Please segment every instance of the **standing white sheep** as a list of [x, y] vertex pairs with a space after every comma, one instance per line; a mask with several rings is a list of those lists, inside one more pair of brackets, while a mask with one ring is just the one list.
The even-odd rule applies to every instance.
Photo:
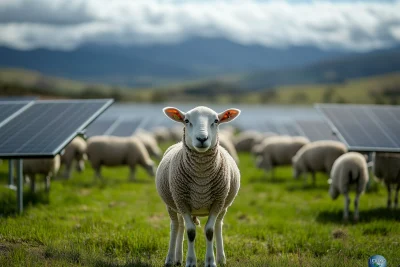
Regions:
[[307, 138], [298, 136], [299, 137], [281, 136], [275, 136], [264, 140], [262, 143], [258, 145], [253, 148], [252, 152], [257, 155], [256, 162], [256, 166], [267, 171], [271, 171], [271, 176], [274, 177], [274, 167], [281, 166], [290, 165], [295, 154], [305, 145], [309, 143], [309, 141]]
[[134, 137], [99, 136], [95, 136], [88, 139], [87, 146], [87, 152], [88, 158], [91, 163], [92, 167], [95, 171], [95, 176], [101, 178], [101, 166], [119, 166], [128, 165], [130, 168], [130, 180], [135, 180], [135, 171], [136, 165], [142, 166], [150, 176], [154, 176], [155, 172], [155, 166], [142, 142], [138, 139]]
[[342, 193], [345, 197], [345, 202], [344, 206], [343, 219], [347, 222], [349, 215], [349, 209], [350, 199], [349, 195], [350, 187], [354, 185], [355, 187], [356, 194], [354, 202], [354, 220], [357, 221], [359, 220], [359, 199], [360, 195], [364, 192], [369, 179], [368, 166], [365, 158], [362, 154], [355, 152], [349, 152], [341, 156], [334, 162], [330, 176], [331, 180], [330, 188], [329, 189], [329, 193], [332, 199], [336, 199]]
[[392, 201], [391, 196], [392, 186], [395, 186], [394, 208], [398, 208], [398, 196], [400, 188], [400, 153], [375, 153], [373, 163], [373, 172], [375, 176], [378, 181], [383, 181], [386, 186], [388, 192], [387, 207], [391, 208]]
[[198, 221], [197, 216], [209, 216], [205, 226], [206, 248], [205, 266], [216, 266], [213, 248], [214, 231], [216, 240], [216, 258], [218, 263], [225, 264], [226, 260], [223, 246], [222, 231], [222, 222], [228, 208], [232, 203], [240, 188], [240, 172], [234, 160], [225, 149], [218, 145], [218, 125], [228, 122], [239, 116], [240, 111], [236, 109], [230, 109], [218, 114], [214, 111], [206, 107], [197, 107], [185, 113], [175, 108], [169, 107], [164, 109], [164, 113], [173, 120], [183, 123], [185, 127], [183, 133], [183, 141], [172, 146], [166, 151], [157, 171], [156, 178], [156, 185], [158, 193], [166, 204], [171, 221], [169, 250], [165, 262], [166, 266], [180, 265], [182, 261], [182, 252], [184, 228], [186, 226], [188, 241], [188, 251], [186, 261], [186, 267], [196, 266], [196, 257], [194, 247], [196, 232], [195, 225]]
[[172, 140], [172, 137], [170, 132], [168, 128], [164, 127], [157, 127], [153, 129], [153, 132], [154, 136], [159, 143], [166, 142], [168, 142]]
[[153, 134], [144, 130], [141, 130], [134, 134], [134, 137], [136, 137], [142, 142], [150, 156], [154, 157], [158, 159], [161, 159], [162, 155], [162, 152], [160, 148], [156, 139]]
[[60, 167], [60, 157], [61, 156], [57, 155], [53, 158], [49, 158], [29, 159], [23, 159], [23, 172], [24, 176], [30, 180], [31, 189], [32, 193], [36, 191], [36, 182], [35, 184], [36, 175], [39, 174], [44, 175], [45, 179], [45, 190], [48, 192], [50, 188], [50, 179], [56, 175]]
[[258, 144], [261, 143], [265, 136], [261, 133], [256, 131], [246, 131], [239, 134], [239, 135], [234, 138], [234, 143], [235, 147], [238, 152], [250, 152], [253, 146]]
[[64, 177], [66, 178], [70, 178], [72, 169], [72, 165], [75, 161], [77, 171], [80, 172], [84, 171], [85, 167], [85, 160], [87, 159], [86, 152], [87, 145], [85, 140], [81, 137], [77, 136], [66, 146], [64, 152], [61, 156], [61, 164], [65, 165]]
[[297, 152], [292, 161], [293, 165], [293, 176], [297, 179], [300, 175], [304, 174], [305, 181], [307, 177], [305, 173], [312, 173], [313, 184], [316, 184], [315, 172], [323, 172], [329, 175], [331, 171], [333, 165], [336, 159], [347, 152], [346, 146], [342, 143], [338, 141], [317, 141], [305, 145]]
[[224, 132], [223, 134], [219, 133], [219, 134], [219, 144], [225, 149], [226, 149], [229, 154], [230, 154], [237, 164], [239, 163], [239, 158], [236, 150], [234, 145], [228, 135], [227, 137]]

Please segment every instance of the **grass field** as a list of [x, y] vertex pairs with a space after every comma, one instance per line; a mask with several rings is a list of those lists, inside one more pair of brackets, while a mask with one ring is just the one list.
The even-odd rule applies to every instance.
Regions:
[[[25, 194], [25, 213], [21, 216], [15, 215], [15, 192], [2, 187], [0, 191], [0, 244], [0, 266], [162, 266], [167, 252], [169, 236], [169, 218], [163, 203], [157, 194], [153, 178], [149, 177], [139, 168], [136, 182], [128, 182], [128, 168], [104, 169], [105, 183], [93, 182], [93, 171], [89, 168], [82, 174], [76, 174], [69, 180], [54, 180], [49, 196], [42, 191], [35, 195], [30, 194], [27, 186]], [[249, 154], [240, 154], [242, 179], [239, 195], [225, 217], [224, 236], [228, 266], [367, 266], [369, 257], [376, 254], [384, 255], [388, 262], [388, 266], [400, 266], [400, 211], [386, 210], [386, 191], [382, 185], [372, 183], [369, 191], [360, 200], [360, 222], [344, 224], [342, 220], [343, 197], [333, 202], [327, 194], [328, 185], [324, 175], [317, 176], [317, 185], [313, 187], [291, 178], [291, 168], [280, 168], [274, 180], [254, 168], [253, 160]], [[199, 227], [196, 242], [198, 266], [204, 266], [205, 244], [203, 229]], [[7, 163], [3, 162], [0, 168], [0, 182], [6, 185]], [[204, 217], [201, 221], [203, 227], [205, 223]]]

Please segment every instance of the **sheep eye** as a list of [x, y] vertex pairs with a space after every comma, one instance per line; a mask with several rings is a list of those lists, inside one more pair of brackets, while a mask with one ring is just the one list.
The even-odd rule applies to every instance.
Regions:
[[183, 122], [188, 123], [189, 123], [189, 120], [188, 119], [184, 119], [186, 120]]

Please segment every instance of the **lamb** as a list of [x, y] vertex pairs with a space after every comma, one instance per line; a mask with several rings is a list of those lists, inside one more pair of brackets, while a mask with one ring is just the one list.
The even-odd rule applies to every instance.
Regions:
[[206, 248], [205, 266], [216, 266], [213, 248], [213, 239], [215, 231], [216, 245], [216, 258], [218, 263], [225, 264], [226, 260], [223, 246], [222, 231], [222, 222], [228, 207], [232, 204], [240, 186], [240, 172], [234, 160], [225, 149], [218, 145], [218, 126], [233, 120], [240, 114], [240, 110], [230, 109], [218, 114], [209, 108], [199, 106], [185, 113], [175, 108], [170, 107], [164, 108], [164, 113], [173, 120], [180, 122], [185, 125], [183, 133], [182, 141], [170, 147], [164, 154], [156, 174], [156, 187], [159, 194], [166, 205], [171, 220], [170, 229], [170, 240], [168, 253], [165, 262], [165, 266], [181, 265], [182, 259], [182, 252], [184, 227], [186, 227], [188, 239], [188, 251], [186, 261], [186, 267], [196, 266], [196, 258], [194, 247], [196, 232], [195, 224], [198, 224], [197, 216], [208, 216], [208, 220], [205, 226]]
[[142, 166], [150, 176], [154, 176], [155, 172], [155, 166], [142, 142], [135, 137], [98, 136], [95, 136], [88, 139], [87, 144], [87, 152], [88, 158], [95, 172], [95, 177], [101, 178], [101, 166], [117, 166], [128, 165], [130, 168], [130, 173], [129, 180], [135, 180], [135, 171], [136, 165]]
[[61, 164], [65, 165], [64, 177], [66, 178], [70, 178], [71, 174], [72, 166], [73, 162], [76, 161], [76, 169], [79, 173], [80, 172], [84, 171], [85, 167], [85, 160], [87, 159], [86, 152], [87, 145], [85, 140], [81, 137], [77, 136], [67, 145], [65, 149], [63, 154], [61, 156]]
[[142, 130], [141, 130], [134, 134], [135, 138], [136, 137], [142, 142], [150, 156], [154, 157], [157, 159], [161, 159], [162, 155], [162, 152], [160, 148], [156, 139], [152, 133]]
[[400, 153], [375, 153], [373, 157], [373, 172], [375, 176], [378, 181], [383, 181], [386, 186], [388, 192], [387, 207], [391, 209], [392, 203], [391, 194], [392, 186], [396, 186], [395, 189], [394, 204], [394, 208], [398, 208], [398, 195], [400, 188]]
[[60, 167], [60, 157], [61, 156], [57, 155], [53, 158], [28, 159], [23, 159], [23, 172], [24, 176], [30, 180], [31, 191], [34, 192], [36, 191], [36, 187], [35, 180], [37, 174], [41, 174], [45, 176], [45, 189], [48, 193], [50, 189], [50, 179], [56, 175]]
[[358, 208], [359, 200], [360, 195], [364, 192], [367, 184], [369, 180], [369, 175], [367, 163], [365, 158], [362, 154], [355, 152], [350, 152], [340, 156], [334, 163], [330, 174], [331, 182], [329, 190], [329, 194], [334, 201], [341, 193], [345, 196], [345, 202], [343, 215], [343, 219], [347, 222], [349, 215], [349, 206], [350, 202], [349, 193], [351, 185], [355, 185], [356, 196], [354, 200], [354, 220], [357, 221], [359, 220], [359, 212]]
[[315, 172], [324, 172], [330, 175], [332, 167], [336, 159], [347, 152], [346, 146], [342, 143], [338, 141], [317, 141], [308, 144], [302, 147], [296, 154], [293, 158], [292, 162], [293, 168], [293, 175], [297, 180], [302, 173], [306, 181], [306, 177], [307, 178], [305, 174], [309, 171], [312, 175], [313, 183], [315, 185], [316, 182], [315, 177]]
[[231, 141], [231, 139], [224, 134], [219, 133], [219, 145], [226, 149], [229, 154], [230, 154], [237, 164], [239, 163], [239, 158], [236, 150], [235, 147]]
[[284, 136], [278, 136], [274, 137], [271, 137], [265, 140], [259, 145], [254, 148], [253, 151], [257, 156], [256, 163], [256, 167], [272, 172], [272, 177], [274, 177], [273, 171], [275, 166], [279, 166], [290, 165], [292, 161], [293, 156], [305, 145], [309, 143], [308, 139], [300, 136], [296, 137]]
[[253, 146], [257, 144], [261, 143], [264, 138], [263, 134], [259, 132], [255, 131], [246, 131], [241, 133], [234, 139], [234, 143], [235, 147], [238, 152], [242, 152], [247, 151], [245, 152], [250, 152]]

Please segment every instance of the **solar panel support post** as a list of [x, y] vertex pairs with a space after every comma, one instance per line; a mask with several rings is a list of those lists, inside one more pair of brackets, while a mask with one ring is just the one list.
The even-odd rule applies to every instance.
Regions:
[[22, 159], [18, 159], [17, 161], [16, 159], [17, 165], [17, 206], [17, 210], [19, 214], [22, 214], [23, 210], [23, 161]]
[[14, 187], [14, 183], [13, 181], [14, 175], [13, 160], [11, 159], [9, 159], [8, 164], [9, 173], [8, 180], [8, 186], [9, 188], [13, 188]]

